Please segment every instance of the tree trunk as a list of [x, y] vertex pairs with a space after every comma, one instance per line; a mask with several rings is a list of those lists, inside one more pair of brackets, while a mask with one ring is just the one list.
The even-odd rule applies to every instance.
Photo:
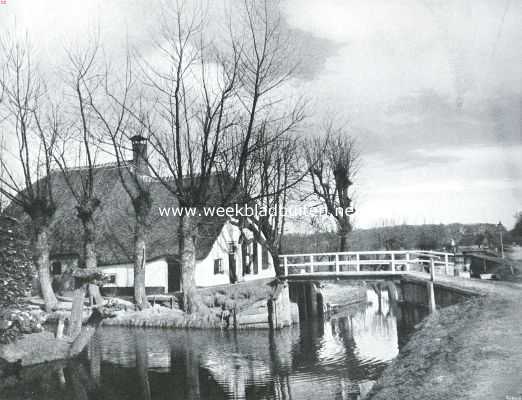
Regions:
[[150, 307], [146, 294], [145, 270], [146, 264], [146, 246], [145, 231], [143, 226], [140, 222], [136, 222], [134, 248], [135, 253], [134, 256], [134, 297], [136, 305], [140, 310]]
[[[83, 267], [89, 269], [96, 269], [97, 267], [96, 242], [95, 231], [95, 225], [92, 213], [84, 211], [80, 218], [82, 222], [84, 238], [83, 239]], [[100, 306], [104, 304], [104, 301], [99, 289], [98, 285], [89, 285], [87, 287], [89, 298], [92, 305]]]
[[[36, 231], [34, 239], [34, 260], [37, 267], [41, 291], [47, 313], [55, 309], [58, 303], [51, 284], [50, 271], [50, 252], [48, 238], [49, 240], [49, 230], [48, 226], [36, 227]], [[34, 220], [32, 224], [38, 224]]]
[[196, 263], [195, 241], [196, 235], [196, 228], [191, 217], [185, 215], [180, 218], [179, 234], [180, 252], [182, 279], [183, 303], [184, 311], [190, 314], [195, 313], [203, 306], [197, 294], [195, 281]]
[[284, 271], [281, 270], [281, 268], [279, 256], [280, 247], [272, 243], [268, 244], [267, 242], [268, 247], [270, 251], [269, 253], [272, 258], [275, 272], [278, 277], [282, 275], [284, 275]]
[[348, 233], [344, 232], [340, 232], [339, 252], [343, 252], [347, 251], [347, 239]]
[[83, 327], [80, 332], [74, 340], [69, 351], [69, 357], [73, 357], [77, 355], [83, 351], [90, 341], [96, 330], [100, 325], [103, 319], [101, 312], [95, 308], [86, 323]]
[[83, 318], [83, 310], [85, 295], [85, 289], [87, 285], [83, 284], [75, 288], [73, 298], [69, 330], [69, 336], [72, 338], [76, 338], [79, 334], [81, 330], [82, 326]]
[[341, 218], [343, 219], [339, 220], [339, 224], [338, 233], [340, 238], [339, 245], [339, 251], [342, 252], [348, 251], [348, 236], [351, 230], [350, 220], [347, 218]]
[[88, 269], [96, 269], [97, 267], [96, 249], [95, 240], [95, 226], [94, 221], [92, 215], [82, 218], [83, 231], [84, 231], [83, 249], [84, 267]]

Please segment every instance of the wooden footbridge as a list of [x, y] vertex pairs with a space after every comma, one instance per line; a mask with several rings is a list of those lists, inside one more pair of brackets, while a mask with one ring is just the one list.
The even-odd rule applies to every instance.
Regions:
[[288, 254], [280, 256], [280, 264], [284, 271], [284, 278], [291, 280], [353, 279], [384, 279], [404, 275], [410, 272], [429, 272], [433, 269], [433, 274], [454, 276], [458, 275], [462, 268], [456, 265], [453, 253], [417, 250], [409, 250], [405, 251], [372, 251], [300, 254]]

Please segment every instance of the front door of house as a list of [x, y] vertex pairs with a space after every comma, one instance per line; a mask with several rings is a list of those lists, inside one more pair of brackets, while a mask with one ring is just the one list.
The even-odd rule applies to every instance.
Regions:
[[168, 262], [168, 292], [177, 292], [181, 291], [181, 273], [180, 262], [172, 260]]
[[236, 265], [235, 253], [229, 253], [228, 257], [229, 265], [229, 275], [230, 283], [235, 283], [237, 282], [237, 278]]

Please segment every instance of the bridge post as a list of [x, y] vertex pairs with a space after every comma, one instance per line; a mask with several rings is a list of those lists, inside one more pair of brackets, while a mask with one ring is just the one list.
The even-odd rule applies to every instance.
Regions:
[[428, 295], [429, 307], [430, 313], [432, 313], [436, 311], [435, 293], [434, 290], [434, 282], [432, 281], [428, 281], [430, 282], [427, 282]]
[[449, 263], [448, 254], [445, 254], [445, 274], [448, 275], [449, 275]]
[[358, 252], [356, 255], [356, 271], [359, 272], [360, 272], [360, 255]]
[[313, 256], [314, 258], [313, 254], [311, 255], [310, 256], [310, 273], [313, 273], [314, 271], [314, 267]]
[[391, 271], [394, 272], [395, 270], [395, 257], [394, 253], [391, 253]]
[[430, 258], [430, 278], [431, 282], [434, 282], [435, 268], [434, 258]]
[[283, 257], [284, 272], [285, 276], [288, 276], [288, 268], [287, 257], [285, 254]]
[[337, 252], [335, 255], [335, 271], [337, 275], [340, 271], [339, 262], [339, 255]]

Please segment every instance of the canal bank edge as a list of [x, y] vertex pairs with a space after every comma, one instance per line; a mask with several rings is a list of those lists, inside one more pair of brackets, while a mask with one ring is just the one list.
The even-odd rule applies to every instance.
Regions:
[[440, 309], [420, 323], [417, 330], [396, 358], [386, 369], [381, 377], [366, 398], [370, 400], [451, 399], [494, 399], [522, 398], [522, 381], [520, 374], [522, 367], [522, 316], [520, 311], [522, 304], [522, 287], [516, 284], [471, 282], [464, 289], [484, 296], [473, 296], [464, 302]]

